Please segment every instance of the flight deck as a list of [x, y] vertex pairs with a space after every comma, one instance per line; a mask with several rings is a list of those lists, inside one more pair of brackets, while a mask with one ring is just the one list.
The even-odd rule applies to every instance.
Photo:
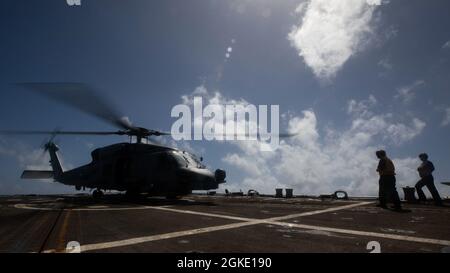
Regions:
[[279, 252], [283, 253], [324, 252], [348, 253], [353, 252], [367, 253], [372, 251], [387, 252], [450, 252], [450, 204], [446, 200], [444, 208], [431, 205], [403, 204], [404, 210], [400, 212], [378, 208], [375, 199], [361, 198], [342, 200], [300, 197], [288, 198], [209, 195], [190, 195], [178, 200], [142, 196], [130, 199], [120, 194], [106, 194], [101, 200], [94, 200], [90, 195], [36, 195], [6, 196], [0, 197], [0, 252], [24, 253], [81, 252], [194, 253], [232, 253], [236, 252], [255, 253]]

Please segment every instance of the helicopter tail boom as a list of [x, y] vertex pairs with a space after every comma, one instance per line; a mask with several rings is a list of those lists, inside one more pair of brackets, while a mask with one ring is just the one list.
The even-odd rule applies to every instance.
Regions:
[[62, 166], [58, 157], [57, 152], [60, 149], [51, 141], [45, 145], [45, 150], [47, 150], [49, 152], [50, 156], [50, 163], [53, 170], [53, 176], [57, 181], [59, 178], [63, 173], [64, 172]]

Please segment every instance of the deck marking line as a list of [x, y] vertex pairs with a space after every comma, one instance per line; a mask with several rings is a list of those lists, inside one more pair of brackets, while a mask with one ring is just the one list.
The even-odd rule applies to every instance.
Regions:
[[[198, 215], [216, 217], [234, 220], [240, 220], [245, 222], [223, 225], [189, 230], [156, 235], [147, 236], [128, 239], [101, 243], [82, 245], [81, 247], [81, 251], [97, 250], [137, 244], [159, 240], [167, 239], [198, 234], [229, 229], [231, 229], [260, 224], [270, 222], [280, 218], [278, 217], [263, 219], [236, 217], [217, 214], [207, 213], [185, 210], [179, 210], [166, 207], [148, 207], [154, 209], [168, 211], [179, 213]], [[361, 202], [359, 203], [336, 207], [332, 211], [346, 209], [350, 207], [362, 206], [367, 204], [367, 202]], [[329, 208], [324, 210], [320, 210], [309, 212], [316, 214], [330, 212]], [[299, 214], [289, 215], [283, 217], [285, 218], [289, 216], [298, 217]], [[44, 252], [55, 252], [56, 250], [52, 249]], [[300, 213], [304, 216], [306, 216], [306, 213]]]
[[[168, 233], [156, 235], [146, 236], [128, 239], [123, 240], [100, 243], [81, 245], [81, 252], [88, 251], [97, 250], [132, 245], [160, 240], [175, 238], [179, 237], [199, 234], [222, 230], [239, 228], [241, 227], [259, 224], [264, 222], [264, 220], [257, 220], [253, 221], [250, 221], [230, 224], [189, 230]], [[53, 249], [49, 250], [44, 251], [48, 253], [56, 252], [56, 250]]]
[[[107, 208], [73, 208], [67, 207], [62, 210], [82, 211], [112, 211], [133, 210], [141, 210], [154, 208], [155, 207], [147, 206], [141, 206], [137, 207], [127, 207]], [[28, 209], [35, 210], [52, 211], [59, 210], [61, 209], [47, 207], [49, 208], [43, 207], [35, 207], [24, 204], [17, 204], [13, 207], [20, 209]]]
[[267, 219], [267, 220], [274, 221], [280, 221], [295, 218], [308, 216], [320, 214], [337, 211], [366, 205], [374, 203], [372, 202], [360, 202], [358, 203], [341, 206], [326, 209], [300, 213], [277, 217], [275, 217]]
[[243, 221], [252, 221], [259, 220], [259, 219], [243, 217], [225, 215], [212, 213], [200, 212], [188, 210], [183, 210], [166, 207], [151, 207], [152, 209], [159, 210], [174, 212], [179, 213], [190, 214], [194, 215], [205, 216], [221, 218], [232, 220]]
[[405, 241], [421, 243], [433, 244], [437, 245], [450, 246], [450, 241], [446, 240], [435, 239], [418, 237], [401, 235], [392, 234], [386, 233], [382, 233], [366, 231], [349, 230], [349, 229], [334, 228], [319, 226], [299, 224], [273, 221], [270, 221], [267, 223], [276, 225], [292, 227], [303, 229], [311, 230], [324, 231], [352, 235], [357, 235], [362, 236], [383, 238], [388, 239]]
[[[384, 233], [361, 231], [337, 228], [281, 222], [280, 221], [289, 219], [302, 217], [341, 210], [357, 207], [373, 203], [374, 202], [359, 202], [359, 203], [320, 210], [264, 219], [259, 219], [239, 217], [185, 210], [172, 209], [167, 206], [161, 207], [146, 207], [153, 209], [187, 214], [198, 215], [222, 218], [232, 220], [238, 220], [244, 222], [195, 229], [141, 237], [102, 243], [88, 244], [81, 246], [81, 251], [89, 251], [105, 249], [132, 245], [180, 237], [232, 229], [261, 224], [271, 224], [298, 228], [302, 229], [324, 231], [337, 233], [380, 238], [438, 245], [450, 246], [450, 241], [418, 237], [400, 235]], [[55, 252], [55, 250], [51, 249], [44, 252]]]

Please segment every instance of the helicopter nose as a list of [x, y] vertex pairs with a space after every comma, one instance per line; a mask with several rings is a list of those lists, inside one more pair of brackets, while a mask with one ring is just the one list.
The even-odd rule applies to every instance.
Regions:
[[220, 184], [223, 183], [225, 183], [226, 174], [225, 170], [220, 169], [216, 169], [215, 173], [214, 174], [216, 182]]
[[182, 180], [187, 182], [191, 184], [193, 188], [193, 190], [204, 190], [217, 189], [219, 184], [220, 183], [224, 183], [222, 182], [217, 181], [215, 173], [212, 172], [206, 169], [199, 169], [191, 170], [193, 169], [189, 170], [184, 170], [180, 173], [180, 177]]
[[203, 183], [206, 187], [216, 186], [217, 184], [214, 174], [210, 171], [204, 171], [199, 173], [198, 172], [199, 178]]

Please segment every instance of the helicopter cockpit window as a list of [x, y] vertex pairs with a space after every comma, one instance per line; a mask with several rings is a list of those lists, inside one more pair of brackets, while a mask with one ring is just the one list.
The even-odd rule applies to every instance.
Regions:
[[194, 166], [198, 168], [199, 166], [198, 162], [192, 157], [188, 154], [184, 154], [184, 156], [187, 160], [191, 166]]
[[190, 166], [196, 168], [205, 168], [205, 166], [195, 157], [188, 153], [184, 152], [185, 153], [174, 153], [175, 157], [180, 163], [180, 164]]
[[173, 153], [173, 156], [176, 161], [179, 165], [180, 166], [187, 166], [189, 163], [184, 157], [176, 153]]

